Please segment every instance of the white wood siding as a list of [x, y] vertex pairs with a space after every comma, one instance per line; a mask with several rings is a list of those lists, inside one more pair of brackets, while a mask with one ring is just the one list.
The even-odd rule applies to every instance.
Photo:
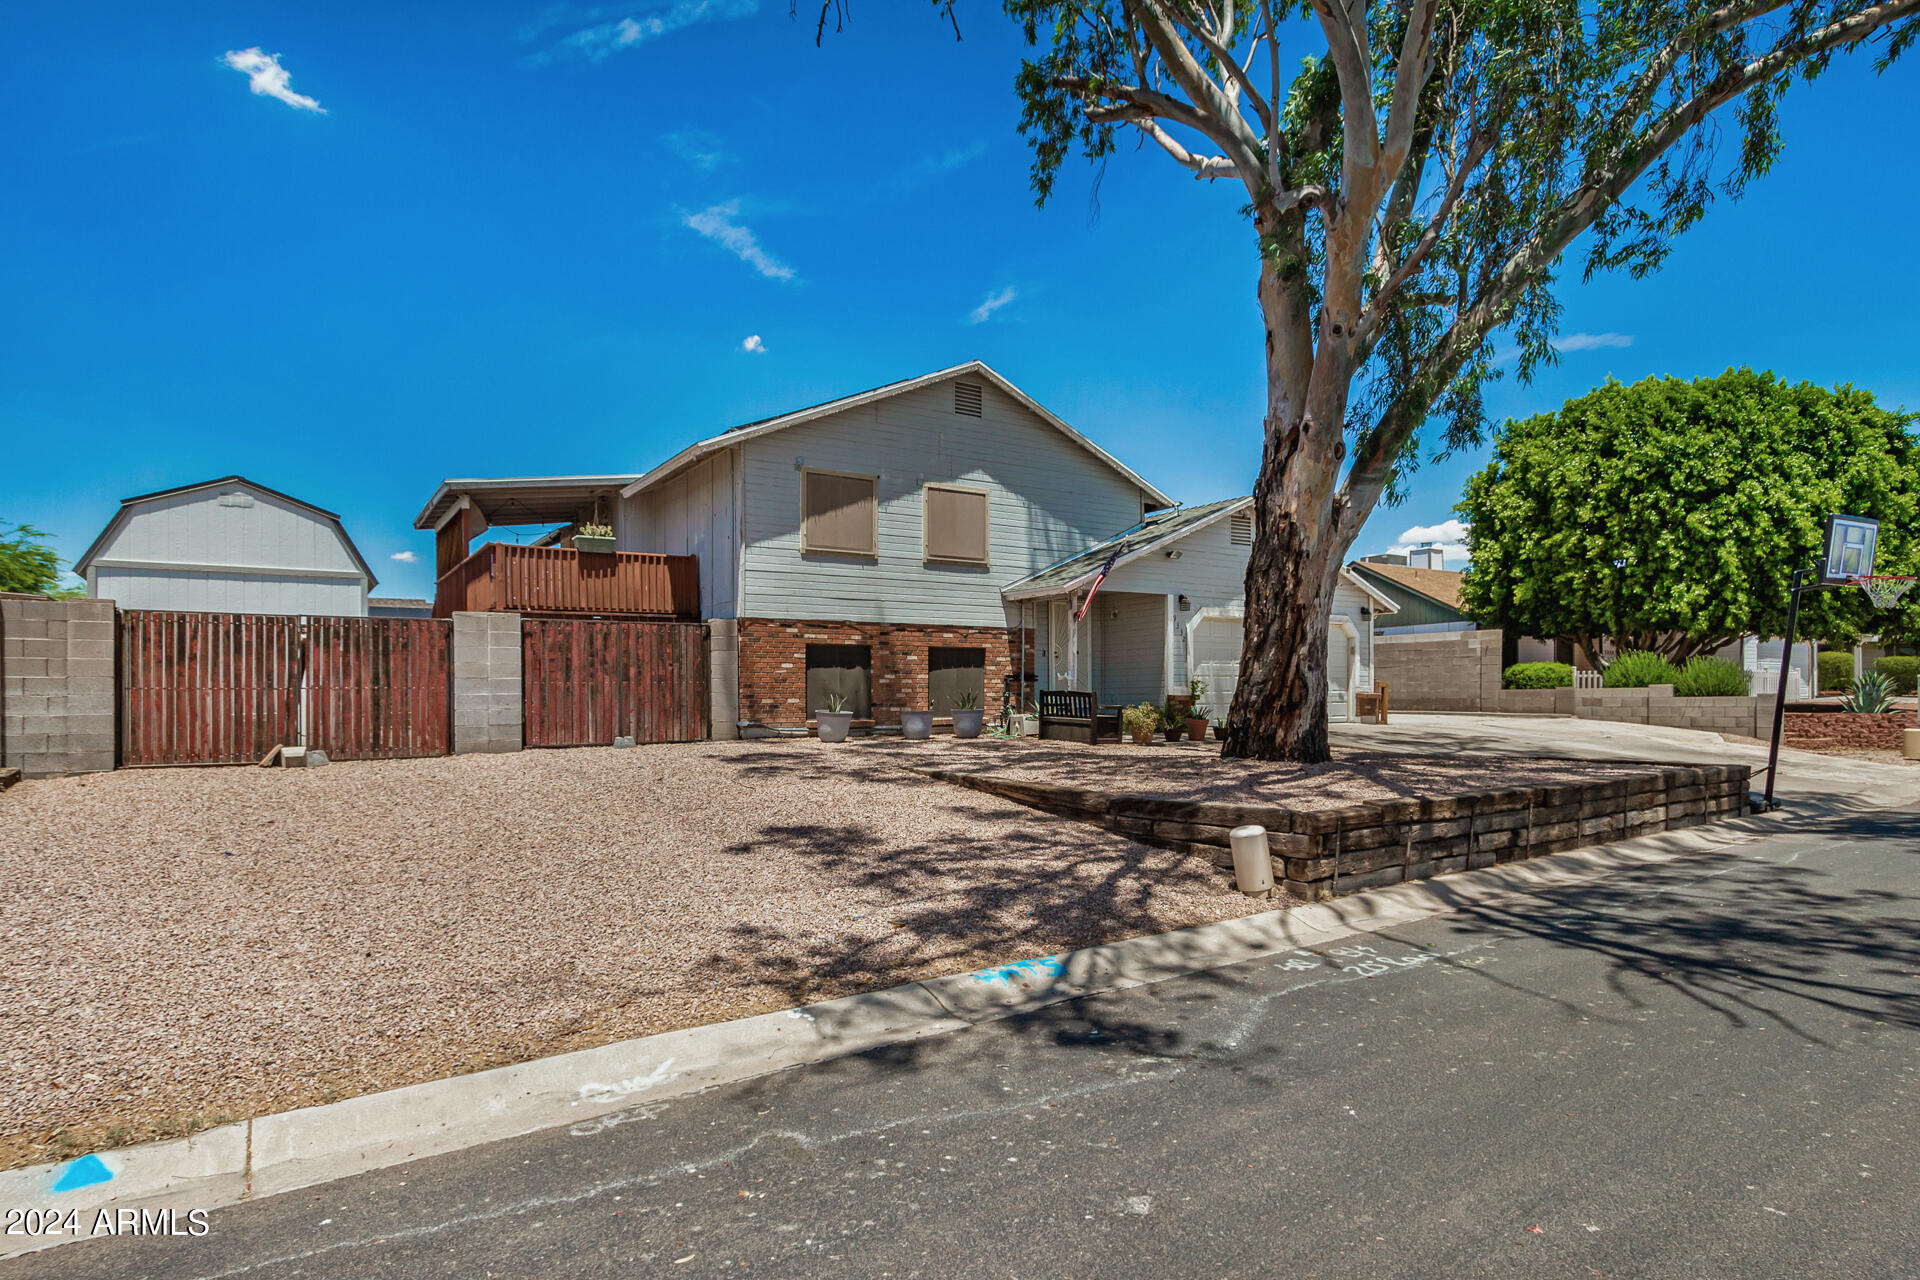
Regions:
[[615, 526], [618, 550], [697, 556], [702, 617], [735, 618], [738, 557], [735, 508], [737, 450], [722, 450], [636, 496], [621, 501]]
[[[1347, 617], [1354, 626], [1357, 634], [1355, 658], [1358, 665], [1354, 675], [1353, 686], [1356, 692], [1370, 692], [1373, 688], [1373, 639], [1372, 618], [1362, 615], [1362, 608], [1374, 608], [1375, 600], [1343, 578], [1335, 588], [1333, 613]], [[1330, 646], [1340, 638], [1336, 635], [1330, 638]]]
[[[1230, 544], [1228, 518], [1223, 518], [1115, 569], [1103, 589], [1188, 597], [1188, 611], [1175, 610], [1172, 642], [1171, 689], [1165, 691], [1185, 693], [1188, 679], [1187, 626], [1196, 610], [1243, 604], [1245, 578], [1249, 548]], [[1167, 558], [1165, 551], [1178, 549], [1182, 554], [1178, 560]]]
[[[746, 442], [740, 449], [742, 548], [739, 616], [979, 626], [1016, 626], [1019, 612], [1001, 601], [1000, 587], [1138, 523], [1143, 495], [1132, 483], [987, 382], [981, 418], [955, 414], [951, 380]], [[878, 475], [878, 557], [802, 554], [799, 543], [801, 466]], [[989, 566], [927, 564], [923, 558], [921, 486], [932, 481], [981, 487], [989, 491]]]
[[1165, 695], [1162, 689], [1165, 621], [1165, 598], [1161, 595], [1110, 593], [1103, 588], [1090, 610], [1098, 656], [1092, 687], [1102, 704], [1162, 703]]
[[[128, 508], [89, 566], [89, 591], [96, 598], [113, 599], [120, 607], [200, 611], [365, 616], [369, 583], [332, 522], [287, 501], [242, 486], [229, 485], [155, 498]], [[251, 500], [241, 506], [221, 496], [237, 492]]]

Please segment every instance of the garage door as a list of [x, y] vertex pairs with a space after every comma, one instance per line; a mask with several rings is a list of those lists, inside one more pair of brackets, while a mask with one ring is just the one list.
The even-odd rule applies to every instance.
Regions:
[[[1204, 618], [1195, 626], [1190, 665], [1193, 674], [1207, 682], [1206, 702], [1216, 719], [1223, 718], [1231, 705], [1237, 681], [1245, 627], [1242, 618]], [[1331, 721], [1347, 721], [1350, 717], [1349, 680], [1352, 658], [1352, 642], [1345, 630], [1335, 626], [1330, 632], [1328, 646], [1328, 716]]]
[[1190, 662], [1191, 673], [1206, 682], [1207, 690], [1204, 700], [1216, 720], [1224, 718], [1230, 708], [1238, 678], [1243, 635], [1243, 621], [1237, 617], [1202, 618], [1194, 629]]

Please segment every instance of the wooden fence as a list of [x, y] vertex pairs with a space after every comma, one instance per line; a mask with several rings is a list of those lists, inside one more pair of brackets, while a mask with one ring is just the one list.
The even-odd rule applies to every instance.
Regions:
[[708, 738], [710, 730], [706, 629], [703, 624], [530, 618], [523, 621], [523, 676], [525, 743], [531, 748], [610, 744], [616, 736], [632, 736], [640, 743], [683, 742]]
[[434, 617], [450, 617], [454, 611], [517, 611], [530, 614], [642, 615], [663, 620], [692, 620], [700, 617], [698, 561], [695, 556], [646, 553], [585, 553], [569, 548], [490, 543], [480, 547], [441, 576], [436, 587]]
[[120, 725], [122, 766], [255, 763], [276, 745], [302, 743], [325, 750], [334, 760], [445, 755], [449, 748], [448, 715], [451, 624], [439, 620], [338, 618], [126, 610], [120, 613]]

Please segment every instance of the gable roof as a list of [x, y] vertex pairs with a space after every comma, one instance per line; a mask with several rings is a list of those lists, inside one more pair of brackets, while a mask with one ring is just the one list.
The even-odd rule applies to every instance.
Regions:
[[1422, 597], [1466, 618], [1461, 595], [1462, 572], [1362, 560], [1354, 562], [1350, 567], [1363, 575], [1377, 576], [1396, 587]]
[[887, 399], [965, 375], [989, 381], [1043, 421], [1120, 474], [1161, 506], [1170, 508], [1174, 501], [982, 362], [975, 359], [966, 363], [731, 428], [692, 444], [625, 486], [620, 495], [626, 498], [647, 489], [707, 455], [743, 442], [847, 410]]
[[[1138, 524], [1109, 539], [1070, 556], [1003, 588], [1003, 598], [1017, 600], [1069, 593], [1091, 580], [1112, 556], [1114, 569], [1191, 535], [1250, 506], [1254, 498], [1245, 496], [1189, 508], [1178, 508], [1150, 513]], [[1342, 568], [1340, 575], [1378, 604], [1383, 612], [1399, 612], [1398, 604], [1364, 580]]]
[[124, 525], [136, 505], [163, 498], [231, 485], [239, 485], [302, 509], [328, 522], [357, 566], [366, 577], [369, 591], [377, 585], [378, 580], [350, 537], [337, 514], [283, 492], [235, 474], [219, 478], [128, 497], [121, 500], [120, 508], [93, 542], [74, 564], [74, 572], [83, 577], [88, 566], [117, 530]]
[[1004, 598], [1021, 599], [1067, 592], [1092, 579], [1111, 556], [1116, 569], [1158, 547], [1179, 540], [1251, 504], [1252, 497], [1240, 497], [1189, 508], [1171, 508], [1149, 513], [1141, 522], [1108, 539], [1062, 559], [1001, 589]]

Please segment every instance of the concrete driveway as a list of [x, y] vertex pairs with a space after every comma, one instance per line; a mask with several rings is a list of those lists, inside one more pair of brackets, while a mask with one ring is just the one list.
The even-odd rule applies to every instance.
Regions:
[[[1557, 717], [1394, 713], [1388, 726], [1348, 723], [1330, 726], [1336, 749], [1418, 753], [1540, 756], [1684, 763], [1749, 764], [1755, 771], [1755, 791], [1763, 788], [1766, 745], [1727, 739], [1713, 733], [1657, 726]], [[1789, 811], [1844, 812], [1920, 804], [1920, 764], [1890, 764], [1783, 748], [1780, 754], [1781, 775], [1776, 789]]]

